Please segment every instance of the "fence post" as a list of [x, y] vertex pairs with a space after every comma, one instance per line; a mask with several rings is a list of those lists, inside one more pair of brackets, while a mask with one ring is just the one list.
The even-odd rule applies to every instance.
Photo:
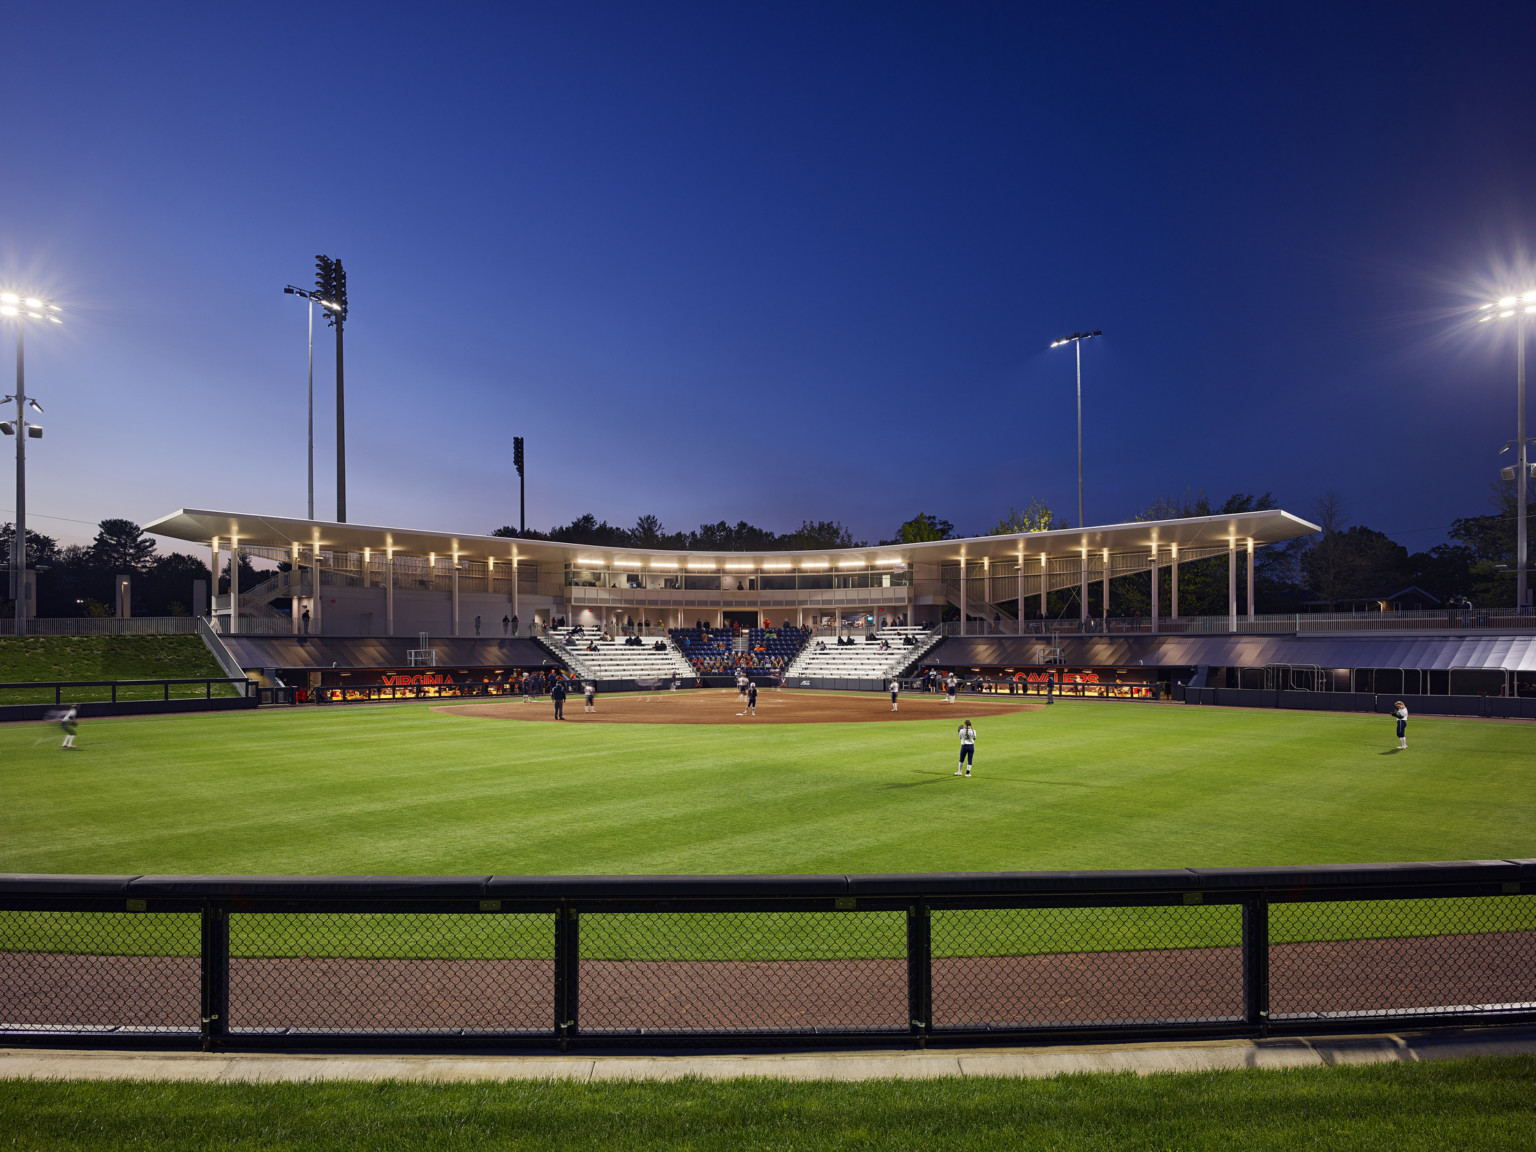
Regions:
[[555, 911], [555, 1030], [561, 1052], [568, 1050], [570, 1042], [577, 1034], [579, 1001], [579, 932], [577, 911], [563, 902]]
[[1267, 897], [1257, 895], [1244, 900], [1242, 907], [1243, 995], [1245, 1023], [1262, 1037], [1268, 1035], [1269, 1021], [1269, 938]]
[[211, 1051], [227, 1033], [229, 970], [229, 937], [228, 914], [224, 908], [207, 903], [201, 912], [201, 1033], [203, 1051]]
[[916, 1038], [919, 1048], [924, 1048], [931, 1024], [931, 934], [930, 911], [926, 904], [916, 904], [908, 908], [906, 941], [907, 957], [909, 1024], [910, 1034]]

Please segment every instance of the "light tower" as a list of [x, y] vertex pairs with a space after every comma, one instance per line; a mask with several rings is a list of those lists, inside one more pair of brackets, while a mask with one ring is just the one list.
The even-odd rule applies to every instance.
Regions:
[[40, 439], [43, 434], [42, 425], [27, 423], [27, 408], [43, 413], [38, 401], [25, 395], [24, 335], [27, 324], [32, 322], [61, 324], [60, 309], [51, 301], [9, 292], [0, 292], [0, 317], [16, 321], [16, 391], [0, 403], [15, 402], [16, 412], [14, 421], [0, 421], [0, 431], [16, 437], [16, 521], [10, 552], [10, 593], [15, 605], [15, 635], [25, 635], [28, 599], [26, 556], [26, 528], [25, 447], [27, 439]]

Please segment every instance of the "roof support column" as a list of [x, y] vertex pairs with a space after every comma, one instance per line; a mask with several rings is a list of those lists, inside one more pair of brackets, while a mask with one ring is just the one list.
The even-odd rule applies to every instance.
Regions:
[[456, 552], [451, 557], [452, 634], [455, 638], [460, 635], [460, 568]]
[[1024, 632], [1025, 600], [1024, 581], [1024, 555], [1021, 549], [1018, 563], [1017, 576], [1017, 634], [1022, 636]]
[[1249, 538], [1247, 542], [1247, 619], [1251, 624], [1255, 619], [1255, 547], [1253, 539]]
[[519, 590], [520, 578], [518, 568], [518, 557], [514, 554], [512, 561], [512, 613], [514, 617], [519, 617]]
[[290, 602], [291, 634], [297, 636], [300, 632], [300, 613], [299, 596], [297, 590], [301, 586], [300, 557], [299, 545], [295, 541], [291, 546], [290, 570], [288, 576], [290, 587]]
[[323, 634], [322, 611], [323, 599], [321, 581], [321, 559], [319, 546], [317, 541], [312, 547], [311, 555], [312, 588], [311, 605], [311, 629], [316, 634]]
[[220, 575], [220, 559], [219, 536], [213, 536], [210, 541], [211, 556], [212, 590], [214, 600], [210, 602], [210, 623], [216, 623], [217, 618], [216, 605], [216, 599], [218, 595], [218, 586]]
[[1179, 604], [1178, 581], [1179, 567], [1178, 546], [1175, 542], [1170, 548], [1171, 556], [1171, 592], [1170, 615], [1171, 619], [1177, 620], [1179, 616]]
[[1080, 580], [1080, 620], [1085, 622], [1088, 618], [1087, 594], [1088, 590], [1088, 567], [1087, 548], [1084, 546], [1081, 557]]
[[230, 634], [239, 634], [239, 558], [238, 537], [232, 537], [230, 546], [231, 568], [230, 601]]
[[1102, 587], [1102, 618], [1106, 623], [1106, 632], [1110, 608], [1110, 551], [1105, 547], [1102, 556], [1102, 569], [1101, 573]]
[[1237, 632], [1237, 615], [1236, 570], [1237, 561], [1235, 537], [1229, 543], [1229, 562], [1228, 569], [1229, 631], [1233, 633]]
[[1157, 635], [1158, 629], [1160, 581], [1159, 560], [1159, 550], [1155, 543], [1150, 552], [1151, 588], [1150, 610], [1151, 614], [1151, 633]]
[[963, 637], [966, 633], [966, 620], [968, 611], [967, 602], [967, 583], [968, 575], [966, 558], [962, 556], [960, 562], [960, 577], [959, 581], [960, 595], [960, 628], [959, 635]]
[[393, 549], [386, 549], [385, 572], [386, 606], [386, 635], [393, 636], [395, 631], [395, 580], [393, 558]]
[[1042, 551], [1041, 558], [1041, 570], [1040, 603], [1042, 622], [1048, 618], [1047, 598], [1048, 594], [1048, 556]]

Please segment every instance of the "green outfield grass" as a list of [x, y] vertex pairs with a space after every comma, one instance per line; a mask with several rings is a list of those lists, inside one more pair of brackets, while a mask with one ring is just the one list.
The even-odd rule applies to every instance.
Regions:
[[[761, 727], [549, 724], [446, 716], [415, 704], [101, 720], [82, 725], [79, 752], [60, 752], [54, 727], [0, 725], [0, 870], [21, 872], [389, 874], [917, 872], [1337, 863], [1536, 856], [1536, 734], [1527, 724], [1415, 719], [1409, 753], [1398, 753], [1386, 718], [1071, 701], [1044, 710], [982, 721], [976, 777], [955, 779], [951, 721]], [[442, 917], [273, 917], [239, 916], [234, 954], [349, 954], [366, 940], [369, 954], [403, 956], [546, 956], [552, 934], [543, 917]], [[937, 913], [935, 953], [999, 954], [1083, 948], [1206, 947], [1238, 943], [1238, 910], [1216, 906], [1136, 913], [1123, 909], [1031, 912], [1027, 926], [1008, 913]], [[818, 939], [817, 919], [735, 914], [727, 934], [708, 916], [669, 916], [664, 934], [592, 921], [584, 932], [585, 954], [633, 957], [901, 956], [904, 932], [898, 914], [870, 914], [861, 932]], [[1276, 908], [1270, 930], [1275, 941], [1446, 932], [1536, 927], [1536, 897], [1377, 906], [1341, 925], [1307, 904]], [[9, 914], [2, 925], [8, 948], [196, 954], [195, 916], [138, 916], [131, 937], [109, 930], [93, 915]]]
[[1527, 1150], [1536, 1120], [1536, 1058], [1508, 1057], [1433, 1063], [1167, 1075], [1077, 1075], [1048, 1080], [956, 1079], [844, 1083], [749, 1080], [582, 1084], [558, 1081], [473, 1084], [370, 1083], [240, 1084], [15, 1081], [0, 1083], [0, 1115], [9, 1147], [33, 1149], [260, 1150], [544, 1149], [695, 1150], [891, 1150], [932, 1149], [1264, 1150], [1326, 1149], [1353, 1152]]
[[1460, 859], [1536, 855], [1536, 729], [1526, 724], [1417, 717], [1407, 753], [1397, 752], [1388, 717], [1068, 701], [1040, 711], [982, 720], [975, 778], [954, 778], [955, 720], [792, 726], [557, 725], [448, 716], [415, 704], [284, 709], [211, 715], [101, 719], [82, 724], [76, 752], [59, 751], [56, 727], [0, 725], [0, 870], [99, 873], [822, 873], [1169, 867]]

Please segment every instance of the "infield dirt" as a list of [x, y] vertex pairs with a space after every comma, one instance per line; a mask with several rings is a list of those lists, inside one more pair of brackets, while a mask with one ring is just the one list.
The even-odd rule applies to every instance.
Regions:
[[[565, 721], [582, 723], [659, 724], [781, 724], [907, 721], [992, 716], [1039, 710], [1045, 704], [1011, 697], [967, 697], [950, 706], [941, 695], [910, 694], [901, 696], [898, 711], [892, 712], [888, 694], [860, 693], [818, 693], [769, 689], [760, 691], [755, 715], [743, 714], [744, 707], [734, 689], [706, 689], [597, 697], [595, 712], [586, 712], [581, 694], [570, 695], [564, 705]], [[434, 712], [484, 719], [554, 721], [553, 708], [547, 697], [528, 702], [518, 698], [484, 703], [436, 706]]]

